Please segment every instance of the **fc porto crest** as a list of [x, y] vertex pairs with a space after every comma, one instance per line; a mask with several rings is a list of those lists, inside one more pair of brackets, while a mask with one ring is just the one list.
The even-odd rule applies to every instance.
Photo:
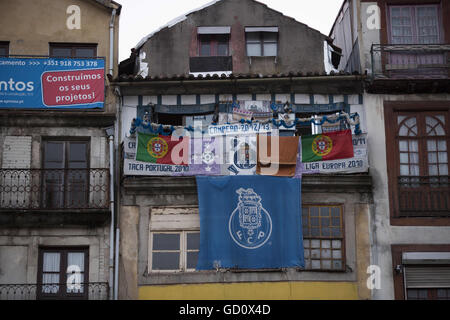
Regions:
[[312, 145], [312, 150], [316, 156], [324, 156], [328, 155], [331, 151], [333, 147], [333, 142], [331, 138], [325, 135], [319, 135], [313, 140]]
[[147, 152], [153, 157], [159, 159], [164, 157], [167, 153], [169, 148], [167, 142], [163, 139], [160, 137], [155, 137], [151, 139], [150, 139], [147, 145]]
[[261, 197], [250, 188], [246, 189], [241, 188], [235, 191], [239, 196], [239, 201], [237, 207], [232, 213], [229, 220], [229, 232], [233, 240], [238, 245], [246, 249], [255, 249], [261, 247], [267, 242], [271, 235], [272, 229], [272, 221], [270, 216], [266, 209], [265, 210], [261, 203]]

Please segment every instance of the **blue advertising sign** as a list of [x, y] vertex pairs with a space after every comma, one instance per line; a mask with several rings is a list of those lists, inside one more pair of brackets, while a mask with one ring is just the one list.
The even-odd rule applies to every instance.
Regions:
[[25, 109], [57, 109], [61, 108], [74, 109], [103, 108], [105, 95], [104, 64], [104, 59], [73, 59], [51, 58], [0, 58], [0, 108]]

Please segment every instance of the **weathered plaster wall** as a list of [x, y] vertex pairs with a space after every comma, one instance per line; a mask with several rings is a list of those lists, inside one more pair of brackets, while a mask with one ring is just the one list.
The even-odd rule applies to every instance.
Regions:
[[[287, 73], [291, 71], [312, 72], [324, 73], [323, 42], [325, 38], [320, 32], [268, 8], [264, 5], [250, 0], [224, 0], [190, 15], [183, 21], [170, 28], [166, 28], [155, 34], [141, 49], [147, 53], [144, 61], [149, 63], [149, 76], [155, 76], [163, 74], [167, 75], [189, 73], [189, 56], [196, 51], [191, 44], [195, 35], [194, 29], [199, 26], [232, 26], [231, 34], [230, 53], [233, 57], [233, 73]], [[251, 66], [246, 55], [245, 38], [244, 28], [248, 26], [279, 26], [278, 56], [276, 60], [272, 57], [267, 57], [252, 59]]]
[[[27, 283], [32, 284], [37, 283], [38, 259], [38, 253], [39, 247], [46, 246], [89, 246], [89, 282], [106, 282], [108, 278], [108, 262], [109, 252], [108, 248], [109, 234], [109, 229], [106, 227], [88, 228], [61, 228], [43, 229], [31, 228], [9, 229], [0, 229], [0, 257], [5, 264], [10, 267], [0, 271], [0, 283], [6, 284], [11, 283]], [[20, 263], [18, 266], [14, 263]]]
[[368, 135], [370, 172], [373, 179], [373, 204], [370, 215], [370, 231], [372, 239], [371, 264], [381, 267], [381, 289], [373, 291], [372, 298], [377, 299], [394, 299], [393, 276], [391, 250], [391, 245], [396, 244], [441, 244], [450, 243], [450, 227], [418, 227], [390, 226], [389, 196], [388, 189], [386, 151], [384, 110], [384, 101], [424, 101], [424, 106], [426, 110], [426, 101], [441, 100], [450, 101], [450, 94], [435, 95], [431, 94], [417, 95], [378, 95], [364, 94], [364, 106], [366, 110]]

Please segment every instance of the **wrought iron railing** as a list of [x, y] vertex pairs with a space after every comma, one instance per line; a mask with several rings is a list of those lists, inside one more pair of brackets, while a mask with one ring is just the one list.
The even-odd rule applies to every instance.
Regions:
[[109, 169], [0, 169], [0, 209], [12, 209], [35, 210], [43, 209], [47, 210], [64, 209], [107, 209], [109, 206]]
[[398, 198], [399, 216], [404, 217], [450, 217], [450, 176], [398, 176]]
[[400, 79], [430, 79], [449, 78], [450, 74], [450, 44], [421, 44], [415, 45], [401, 44], [391, 44], [387, 45], [373, 44], [371, 50], [372, 76], [375, 79], [385, 78]]
[[93, 282], [89, 283], [83, 283], [78, 286], [80, 287], [73, 287], [73, 285], [61, 284], [0, 284], [0, 300], [29, 300], [52, 299], [66, 299], [81, 300], [85, 299], [90, 300], [108, 300], [109, 296], [109, 287], [108, 283], [102, 282]]

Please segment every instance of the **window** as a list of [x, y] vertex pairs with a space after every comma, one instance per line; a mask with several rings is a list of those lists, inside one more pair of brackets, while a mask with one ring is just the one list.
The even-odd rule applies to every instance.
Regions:
[[276, 57], [278, 48], [278, 27], [266, 27], [256, 28], [252, 27], [250, 28], [246, 28], [246, 36], [247, 56], [252, 57], [258, 56], [271, 57]]
[[339, 205], [303, 205], [302, 212], [303, 234], [305, 265], [305, 270], [334, 270], [341, 271], [345, 270], [344, 232], [343, 219], [343, 206]]
[[394, 270], [393, 274], [395, 298], [399, 300], [450, 300], [450, 245], [431, 245], [416, 244], [412, 245], [392, 245], [392, 259]]
[[89, 272], [88, 271], [88, 248], [39, 248], [38, 275], [38, 299], [87, 299], [89, 289], [84, 286], [88, 281]]
[[153, 232], [151, 235], [151, 245], [150, 270], [154, 272], [164, 272], [191, 271], [195, 271], [197, 263], [200, 244], [200, 233], [197, 231], [179, 231], [177, 232]]
[[439, 5], [419, 5], [415, 6], [390, 6], [389, 10], [390, 18], [390, 34], [391, 44], [436, 44], [441, 42], [441, 37]]
[[229, 35], [225, 34], [200, 34], [199, 37], [199, 56], [205, 57], [212, 56], [229, 56]]
[[0, 57], [7, 57], [9, 54], [9, 42], [4, 42], [0, 41]]
[[[389, 24], [390, 22], [389, 34], [390, 44], [395, 45], [394, 50], [388, 53], [389, 57], [389, 65], [385, 66], [391, 77], [399, 77], [419, 75], [434, 77], [447, 77], [447, 71], [445, 70], [446, 60], [446, 54], [441, 50], [430, 51], [429, 45], [434, 44], [440, 44], [443, 38], [441, 27], [439, 5], [422, 5], [418, 6], [389, 6]], [[418, 45], [413, 48], [403, 45], [410, 45], [413, 44]]]
[[449, 153], [448, 149], [449, 139], [449, 106], [445, 107], [440, 111], [422, 111], [427, 107], [423, 105], [420, 110], [410, 110], [401, 108], [397, 110], [386, 108], [386, 117], [393, 119], [386, 124], [388, 148], [389, 178], [392, 209], [395, 217], [450, 217], [450, 207], [449, 168], [448, 163]]
[[43, 142], [43, 190], [42, 194], [44, 207], [53, 209], [60, 208], [84, 208], [88, 205], [89, 189], [89, 141], [83, 140], [64, 141], [55, 139], [49, 139]]
[[97, 44], [76, 44], [54, 43], [50, 43], [50, 56], [53, 57], [76, 58], [93, 58], [97, 56]]

